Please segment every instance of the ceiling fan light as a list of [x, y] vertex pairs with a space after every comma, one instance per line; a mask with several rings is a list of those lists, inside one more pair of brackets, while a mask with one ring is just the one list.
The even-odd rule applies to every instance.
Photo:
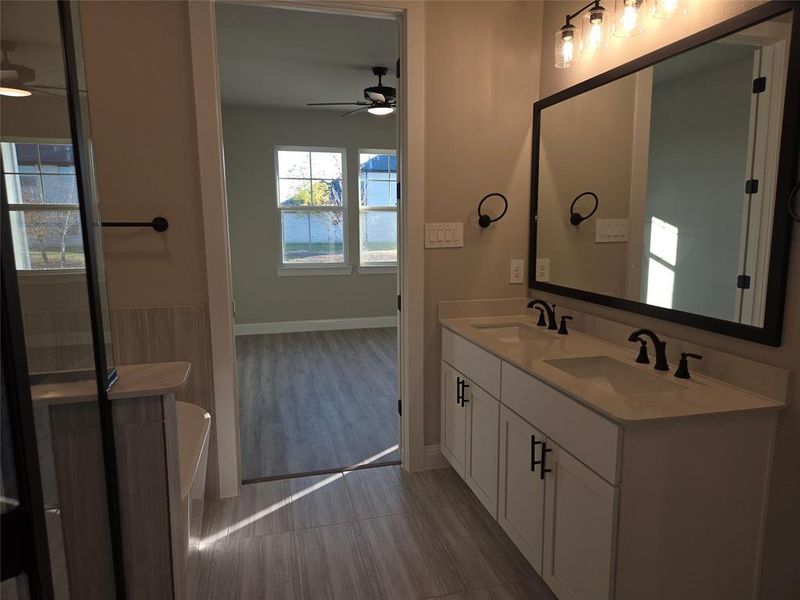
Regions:
[[374, 106], [367, 109], [368, 113], [378, 116], [385, 116], [391, 114], [395, 111], [395, 108], [390, 106]]
[[30, 91], [18, 88], [8, 87], [2, 86], [4, 87], [0, 87], [0, 96], [13, 97], [27, 97], [32, 95]]

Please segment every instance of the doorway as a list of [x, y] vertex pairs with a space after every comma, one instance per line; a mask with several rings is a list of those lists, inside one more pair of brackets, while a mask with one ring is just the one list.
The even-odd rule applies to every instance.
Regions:
[[398, 58], [398, 23], [394, 19], [226, 3], [215, 7], [233, 289], [241, 480], [247, 482], [395, 463], [399, 461], [398, 373], [398, 244], [402, 205], [399, 199], [396, 97]]

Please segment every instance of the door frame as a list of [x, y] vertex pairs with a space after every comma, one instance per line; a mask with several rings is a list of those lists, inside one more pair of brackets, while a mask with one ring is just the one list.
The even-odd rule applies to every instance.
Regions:
[[[242, 3], [310, 11], [397, 19], [399, 26], [401, 77], [398, 93], [398, 151], [402, 200], [399, 213], [398, 274], [402, 309], [399, 313], [399, 384], [402, 403], [400, 442], [402, 467], [409, 471], [425, 469], [425, 451], [423, 434], [424, 268], [405, 268], [405, 265], [423, 265], [425, 136], [424, 123], [425, 86], [425, 36], [424, 3], [407, 0], [326, 2], [322, 0], [272, 1], [253, 0]], [[217, 50], [214, 0], [197, 0], [188, 3], [191, 55], [194, 85], [201, 202], [203, 215], [212, 359], [216, 450], [218, 494], [222, 497], [238, 496], [241, 478], [231, 267], [222, 137], [220, 89], [217, 68]]]

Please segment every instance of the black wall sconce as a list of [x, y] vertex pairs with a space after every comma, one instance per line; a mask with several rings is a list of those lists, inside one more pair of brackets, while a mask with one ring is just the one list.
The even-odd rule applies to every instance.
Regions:
[[[570, 223], [575, 226], [577, 226], [583, 221], [594, 215], [598, 208], [599, 202], [598, 196], [592, 192], [588, 191], [580, 194], [572, 201], [570, 208]], [[575, 211], [575, 206], [579, 199], [585, 196], [591, 196], [594, 200], [594, 208], [585, 216]]]
[[[503, 194], [497, 193], [490, 193], [483, 197], [479, 203], [477, 211], [478, 213], [478, 223], [481, 228], [488, 228], [492, 223], [500, 220], [506, 214], [508, 207], [508, 200]], [[497, 217], [493, 218], [488, 215], [482, 214], [481, 210], [485, 201], [490, 198], [495, 196], [500, 198], [503, 200], [504, 206], [503, 210]]]

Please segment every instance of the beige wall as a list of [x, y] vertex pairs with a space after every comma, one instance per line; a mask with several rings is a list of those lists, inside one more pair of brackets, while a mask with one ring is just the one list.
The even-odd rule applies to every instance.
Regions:
[[[464, 247], [460, 249], [427, 249], [425, 253], [425, 445], [439, 442], [440, 330], [437, 321], [437, 301], [472, 298], [505, 298], [525, 295], [525, 286], [509, 284], [509, 259], [527, 257], [529, 202], [530, 146], [532, 103], [538, 98], [539, 36], [542, 4], [529, 2], [430, 2], [426, 8], [426, 148], [425, 217], [427, 222], [456, 221], [464, 222]], [[502, 192], [509, 198], [509, 208], [505, 218], [483, 231], [477, 225], [477, 203], [489, 192]]]
[[269, 109], [250, 107], [223, 106], [223, 128], [233, 281], [237, 324], [307, 320], [392, 316], [396, 313], [397, 274], [359, 274], [355, 267], [351, 275], [279, 277], [275, 274], [280, 258], [280, 229], [277, 210], [274, 151], [276, 145], [346, 148], [346, 176], [348, 227], [347, 240], [350, 265], [357, 266], [358, 257], [358, 149], [396, 149], [396, 119], [360, 115], [342, 118], [339, 111]]
[[[797, 598], [800, 591], [800, 576], [797, 559], [800, 554], [800, 227], [795, 225], [790, 260], [783, 343], [780, 348], [773, 348], [612, 309], [533, 291], [532, 295], [549, 298], [563, 307], [570, 307], [635, 326], [651, 327], [660, 333], [788, 369], [791, 373], [790, 397], [794, 404], [779, 417], [772, 486], [770, 496], [762, 580], [761, 598], [765, 600], [788, 600]], [[673, 24], [668, 22], [657, 24], [641, 37], [631, 40], [613, 40], [607, 53], [568, 70], [555, 70], [552, 59], [552, 32], [562, 23], [564, 14], [574, 11], [580, 2], [546, 2], [544, 18], [544, 43], [541, 78], [543, 95], [548, 95], [638, 56], [712, 25], [754, 6], [758, 2], [691, 2], [689, 14]]]
[[186, 4], [182, 2], [81, 2], [85, 56], [101, 209], [104, 220], [147, 220], [163, 215], [171, 222], [168, 232], [159, 235], [151, 230], [106, 230], [104, 241], [111, 308], [169, 305], [207, 305], [207, 298], [194, 110], [194, 98]]

